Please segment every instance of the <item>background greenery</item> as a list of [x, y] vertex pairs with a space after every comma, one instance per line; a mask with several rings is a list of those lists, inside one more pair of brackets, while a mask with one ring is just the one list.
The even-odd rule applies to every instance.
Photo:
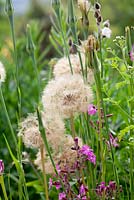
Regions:
[[[19, 54], [19, 69], [21, 86], [22, 104], [22, 116], [25, 117], [29, 113], [34, 112], [37, 100], [37, 85], [36, 76], [32, 64], [32, 62], [26, 50], [26, 24], [30, 23], [32, 28], [32, 32], [33, 40], [35, 44], [36, 48], [36, 55], [38, 67], [41, 72], [41, 77], [43, 81], [42, 88], [43, 88], [48, 79], [48, 74], [50, 70], [51, 66], [49, 63], [50, 59], [57, 56], [57, 55], [49, 41], [49, 36], [51, 28], [51, 22], [50, 17], [51, 13], [51, 9], [46, 7], [44, 4], [43, 6], [36, 0], [32, 0], [28, 11], [23, 15], [19, 15], [15, 16], [15, 26], [17, 41], [17, 47]], [[17, 121], [16, 120], [17, 109], [16, 90], [16, 84], [14, 80], [15, 67], [12, 59], [13, 49], [11, 39], [10, 28], [8, 20], [6, 15], [4, 11], [4, 5], [3, 1], [0, 1], [0, 59], [4, 64], [6, 68], [7, 74], [6, 84], [3, 84], [3, 91], [8, 111], [14, 128], [16, 128]], [[114, 0], [109, 1], [107, 0], [103, 0], [98, 2], [100, 2], [102, 6], [102, 15], [104, 19], [109, 19], [111, 24], [111, 28], [113, 32], [112, 40], [117, 35], [123, 34], [125, 26], [134, 26], [134, 1], [132, 0], [127, 1], [125, 0], [120, 1]], [[13, 172], [12, 173], [15, 177], [15, 173], [12, 167], [11, 159], [8, 152], [5, 142], [3, 138], [3, 134], [4, 132], [9, 142], [11, 138], [9, 130], [3, 110], [0, 103], [0, 159], [3, 159], [5, 164], [5, 173], [10, 171], [10, 167]], [[111, 90], [114, 94], [115, 98], [120, 95], [122, 103], [124, 101], [124, 97], [122, 96], [122, 92], [121, 90], [117, 93]], [[31, 176], [27, 173], [27, 178], [30, 182], [37, 176], [35, 175]], [[123, 127], [122, 121], [116, 121], [116, 130], [120, 125]], [[32, 188], [30, 197], [32, 200], [34, 194], [35, 199], [35, 192]], [[29, 172], [32, 170], [31, 166], [26, 167], [26, 172]], [[116, 109], [109, 108], [109, 113], [111, 112], [116, 113]], [[15, 190], [13, 190], [14, 186], [13, 187], [11, 183], [11, 188], [13, 192], [14, 200], [15, 198]], [[35, 184], [35, 189], [38, 193], [39, 188], [37, 189]], [[11, 145], [13, 149], [13, 147], [11, 141]], [[66, 1], [63, 2], [66, 4]], [[133, 34], [132, 37], [134, 38]], [[112, 77], [111, 80], [112, 83]]]

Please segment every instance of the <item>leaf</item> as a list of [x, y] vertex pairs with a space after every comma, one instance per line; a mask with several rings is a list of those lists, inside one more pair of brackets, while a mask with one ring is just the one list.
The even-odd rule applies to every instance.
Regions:
[[120, 131], [119, 135], [118, 136], [119, 141], [123, 140], [122, 139], [125, 135], [126, 134], [131, 130], [134, 130], [134, 125], [129, 125], [131, 126], [126, 127]]
[[123, 81], [116, 83], [115, 87], [117, 88], [115, 89], [119, 89], [125, 86], [126, 86], [127, 82], [126, 81]]

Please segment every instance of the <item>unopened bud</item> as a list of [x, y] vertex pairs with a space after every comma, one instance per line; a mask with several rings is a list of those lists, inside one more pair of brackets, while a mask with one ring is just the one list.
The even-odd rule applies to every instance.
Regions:
[[31, 54], [34, 52], [35, 48], [34, 41], [33, 43], [31, 32], [31, 28], [29, 24], [27, 24], [26, 35], [27, 33], [27, 44], [26, 48], [28, 53]]
[[72, 47], [72, 40], [70, 38], [68, 43], [70, 47], [71, 45]]
[[13, 9], [14, 11], [13, 7], [12, 0], [6, 0], [5, 10], [7, 14], [9, 17], [13, 15]]
[[1, 176], [4, 172], [4, 164], [3, 160], [0, 160], [0, 174]]
[[132, 49], [132, 45], [131, 38], [130, 28], [127, 26], [125, 29], [126, 41], [128, 54]]
[[77, 52], [77, 50], [76, 45], [72, 44], [69, 52], [71, 53], [69, 54], [76, 54]]
[[100, 49], [99, 48], [99, 44], [95, 37], [93, 35], [89, 35], [88, 39], [84, 42], [83, 46], [85, 50], [85, 52], [90, 52], [96, 50]]

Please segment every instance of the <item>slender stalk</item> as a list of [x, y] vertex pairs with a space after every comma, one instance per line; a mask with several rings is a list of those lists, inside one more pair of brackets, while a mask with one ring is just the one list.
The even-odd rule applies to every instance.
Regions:
[[98, 113], [99, 123], [99, 135], [100, 151], [101, 158], [102, 168], [102, 181], [105, 181], [105, 157], [103, 145], [103, 141], [102, 126], [102, 115], [101, 111], [102, 103], [101, 85], [100, 73], [99, 70], [98, 65], [96, 61], [95, 55], [95, 51], [93, 55], [92, 53], [92, 59], [94, 63], [93, 62], [94, 70], [94, 74], [96, 86], [96, 90], [97, 102]]
[[15, 32], [14, 29], [15, 31], [14, 24], [14, 15], [13, 13], [14, 11], [12, 3], [12, 0], [6, 0], [6, 6], [5, 10], [6, 10], [10, 25], [12, 38], [14, 50], [14, 60], [16, 67], [16, 71], [15, 75], [16, 79], [17, 92], [18, 102], [18, 114], [20, 120], [21, 117], [21, 94], [19, 82], [19, 69], [18, 58], [16, 44]]
[[63, 40], [64, 44], [65, 50], [66, 55], [68, 58], [69, 63], [71, 72], [73, 75], [73, 70], [70, 57], [69, 54], [68, 48], [64, 34], [62, 27], [61, 19], [61, 15], [59, 18], [59, 20], [60, 28]]
[[[133, 150], [134, 150], [133, 146], [128, 147], [130, 148], [130, 200], [133, 200], [134, 198], [134, 171], [133, 173], [134, 165], [134, 155]], [[126, 36], [125, 34], [126, 42], [127, 51], [126, 54], [128, 55], [132, 49], [131, 32], [129, 27], [127, 27], [125, 28]], [[129, 81], [130, 85], [128, 89], [129, 89], [130, 93], [130, 98], [134, 97], [134, 86], [133, 75], [133, 71], [132, 73], [130, 69], [130, 77]], [[132, 99], [130, 102], [130, 117], [131, 115], [130, 121], [130, 125], [133, 125], [134, 123], [133, 115], [134, 109], [134, 102]], [[134, 132], [132, 131], [134, 130], [130, 130], [130, 137], [133, 137]], [[132, 63], [131, 63], [132, 65], [134, 64]]]
[[46, 200], [49, 200], [48, 190], [47, 181], [45, 169], [45, 164], [44, 151], [44, 145], [41, 145], [40, 149], [41, 155], [41, 160], [43, 173], [44, 183], [45, 192]]
[[30, 25], [28, 23], [27, 28], [27, 50], [32, 60], [33, 64], [33, 65], [37, 79], [38, 89], [38, 101], [40, 101], [41, 89], [41, 85], [39, 73], [37, 66], [37, 64], [35, 54], [35, 47], [32, 37]]
[[74, 117], [75, 116], [71, 115], [70, 120], [71, 129], [73, 137], [74, 139], [76, 135], [74, 123]]
[[[68, 21], [70, 21], [70, 25], [73, 37], [74, 37], [74, 41], [77, 46], [79, 44], [77, 34], [76, 19], [75, 15], [74, 14], [73, 0], [69, 0], [68, 3], [69, 12], [69, 16], [70, 20]], [[83, 74], [83, 80], [84, 78], [84, 71], [83, 64], [81, 56], [80, 51], [77, 49], [80, 62], [81, 66], [82, 76]]]
[[0, 96], [3, 108], [5, 115], [7, 119], [8, 127], [9, 125], [10, 130], [13, 140], [14, 143], [17, 150], [17, 140], [12, 126], [8, 112], [6, 106], [3, 94], [1, 84], [0, 85]]
[[52, 164], [54, 168], [56, 174], [58, 175], [58, 172], [57, 172], [55, 164], [52, 156], [51, 153], [48, 142], [47, 141], [46, 133], [44, 128], [43, 125], [40, 112], [38, 108], [37, 109], [37, 114], [39, 122], [39, 129], [41, 133], [45, 146], [46, 149], [50, 158]]
[[35, 59], [35, 55], [34, 52], [31, 56], [31, 58], [33, 62], [33, 64], [37, 78], [38, 88], [38, 101], [40, 101], [41, 90], [41, 86], [39, 72], [37, 66], [36, 57]]
[[[133, 151], [134, 149], [131, 145], [130, 147], [130, 190], [131, 194], [130, 195], [130, 199], [133, 200], [134, 198], [134, 175], [133, 171], [134, 167], [134, 155]], [[131, 101], [130, 104], [130, 113], [131, 117], [130, 121], [130, 125], [133, 125], [134, 123], [133, 117], [134, 105], [133, 101]], [[133, 88], [134, 84], [132, 75], [131, 74], [130, 83], [130, 97], [133, 97], [134, 96], [134, 92]], [[132, 131], [134, 130], [130, 130], [130, 137], [133, 137], [134, 132]]]
[[58, 0], [52, 0], [52, 4], [57, 18], [58, 19], [58, 23], [61, 33], [61, 34], [63, 41], [65, 49], [65, 53], [67, 57], [69, 62], [70, 68], [71, 73], [73, 74], [73, 70], [70, 57], [68, 48], [65, 35], [64, 36], [64, 32], [62, 24], [61, 14], [60, 1]]
[[[45, 147], [47, 151], [50, 158], [52, 164], [56, 174], [57, 176], [58, 174], [54, 161], [50, 150], [49, 145], [47, 141], [46, 133], [44, 128], [43, 125], [41, 115], [38, 107], [37, 109], [37, 113], [39, 124], [39, 129], [45, 145]], [[65, 191], [64, 185], [59, 175], [60, 182], [62, 186], [62, 189]]]
[[3, 175], [0, 175], [0, 182], [2, 189], [5, 200], [9, 200], [8, 199], [5, 187]]
[[102, 55], [102, 41], [101, 34], [99, 34], [99, 38], [100, 48], [100, 55], [101, 69], [101, 78], [103, 78], [104, 72], [103, 60]]

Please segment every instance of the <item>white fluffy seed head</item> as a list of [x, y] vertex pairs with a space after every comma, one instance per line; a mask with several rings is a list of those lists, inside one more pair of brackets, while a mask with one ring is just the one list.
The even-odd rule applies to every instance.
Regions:
[[[54, 116], [49, 113], [42, 112], [42, 119], [43, 125], [45, 129], [46, 135], [48, 142], [52, 148], [56, 151], [61, 143], [64, 136], [65, 129], [64, 124], [64, 123], [61, 118], [57, 115], [55, 114]], [[34, 114], [29, 114], [29, 116], [21, 122], [19, 126], [20, 126], [18, 135], [23, 137], [22, 138], [23, 142], [24, 142], [25, 146], [33, 148], [40, 148], [43, 143], [43, 138], [42, 140], [41, 134], [39, 130], [39, 126], [37, 116]]]
[[[52, 154], [55, 165], [57, 165], [58, 164], [63, 170], [66, 165], [67, 165], [71, 167], [75, 163], [77, 156], [77, 155], [76, 151], [72, 150], [72, 147], [74, 147], [74, 141], [71, 135], [64, 135], [61, 142], [60, 146], [59, 151], [53, 151], [53, 149], [52, 150]], [[44, 150], [45, 165], [45, 169], [47, 174], [53, 174], [54, 172], [54, 170], [52, 164], [46, 151]], [[38, 169], [42, 170], [41, 154], [40, 151], [39, 151], [34, 162]], [[80, 148], [82, 145], [82, 141], [79, 137], [78, 139]]]
[[[69, 61], [67, 57], [62, 57], [64, 58], [59, 59], [57, 63], [54, 65], [54, 69], [53, 73], [55, 78], [57, 79], [61, 77], [62, 76], [68, 75], [72, 73], [71, 72]], [[82, 69], [80, 59], [78, 54], [70, 54], [70, 59], [73, 72], [73, 74], [78, 74], [82, 76]], [[86, 69], [85, 66], [85, 55], [84, 51], [82, 51], [81, 52], [82, 48], [80, 48], [81, 53], [81, 57], [84, 73], [87, 70], [87, 82], [91, 84], [95, 81], [94, 80], [93, 70], [92, 70], [88, 68]]]
[[21, 122], [19, 126], [20, 126], [18, 136], [22, 136], [22, 139], [25, 145], [25, 146], [33, 148], [39, 148], [43, 143], [43, 142], [40, 131], [39, 132], [39, 127], [37, 117], [35, 114], [29, 114], [29, 116]]
[[92, 91], [90, 87], [84, 83], [83, 78], [79, 75], [78, 74], [72, 75], [68, 74], [68, 75], [63, 76], [56, 80], [53, 80], [49, 82], [43, 93], [42, 100], [43, 105], [46, 112], [53, 114], [58, 113], [63, 118], [69, 118], [76, 113], [78, 113], [87, 112], [87, 108], [89, 103], [91, 103], [93, 99], [93, 95]]

